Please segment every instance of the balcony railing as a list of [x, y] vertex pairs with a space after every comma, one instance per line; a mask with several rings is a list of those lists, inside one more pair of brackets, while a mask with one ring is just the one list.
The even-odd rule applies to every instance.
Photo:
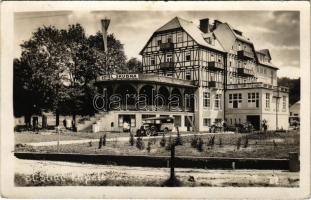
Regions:
[[209, 81], [208, 83], [208, 87], [213, 88], [218, 88], [218, 89], [222, 88], [222, 84], [223, 85], [221, 82], [213, 81]]
[[254, 71], [253, 70], [240, 67], [241, 68], [237, 68], [237, 72], [239, 76], [247, 77], [248, 76], [254, 76]]
[[268, 84], [260, 82], [255, 82], [251, 83], [247, 83], [233, 84], [229, 84], [227, 85], [227, 89], [237, 89], [254, 88], [263, 88], [273, 90], [274, 94], [281, 92], [286, 93], [290, 92], [289, 91], [288, 87], [280, 86], [275, 86]]
[[160, 63], [160, 69], [163, 70], [172, 70], [170, 71], [174, 70], [174, 63], [172, 62], [162, 62], [164, 63]]
[[167, 42], [169, 43], [161, 43], [160, 46], [160, 50], [162, 51], [173, 50], [174, 48], [174, 44], [171, 42]]
[[208, 69], [212, 71], [222, 71], [224, 70], [224, 66], [223, 64], [219, 62], [211, 61], [212, 62], [208, 62]]
[[244, 51], [246, 50], [241, 50], [237, 52], [238, 54], [238, 58], [243, 60], [247, 59], [245, 60], [250, 60], [254, 59], [254, 54], [252, 52]]

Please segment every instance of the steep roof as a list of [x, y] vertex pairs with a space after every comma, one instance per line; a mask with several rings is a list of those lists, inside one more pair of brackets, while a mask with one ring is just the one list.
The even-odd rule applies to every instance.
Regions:
[[[262, 65], [264, 65], [271, 68], [278, 70], [279, 68], [274, 65], [273, 63], [269, 62], [265, 62], [259, 59], [258, 58], [258, 63]], [[269, 50], [267, 49], [264, 49], [256, 51], [257, 56], [258, 54], [262, 54], [269, 57], [270, 61], [271, 60], [271, 56]]]
[[[215, 45], [212, 45], [205, 41], [204, 37], [206, 37], [206, 34], [201, 31], [198, 26], [196, 26], [193, 22], [185, 20], [179, 17], [176, 17], [161, 27], [157, 29], [148, 41], [146, 45], [147, 45], [153, 36], [157, 33], [180, 28], [184, 30], [196, 43], [204, 47], [211, 48], [209, 49], [214, 49], [221, 52], [225, 52], [224, 48], [221, 45], [218, 41], [219, 40], [215, 39]], [[142, 49], [141, 53], [143, 51], [146, 46]]]

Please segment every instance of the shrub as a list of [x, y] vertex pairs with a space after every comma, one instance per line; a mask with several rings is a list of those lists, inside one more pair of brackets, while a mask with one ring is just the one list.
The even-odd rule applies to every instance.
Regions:
[[106, 134], [104, 134], [102, 141], [102, 145], [105, 146], [106, 146]]
[[171, 136], [170, 135], [166, 148], [167, 151], [171, 150], [173, 143]]
[[215, 135], [213, 135], [209, 140], [208, 144], [209, 146], [213, 146], [215, 143]]
[[237, 146], [237, 150], [239, 150], [241, 145], [241, 138], [239, 137], [237, 141], [237, 145], [236, 143]]
[[248, 147], [248, 137], [245, 137], [245, 142], [243, 147], [246, 148]]
[[99, 144], [98, 149], [101, 149], [103, 141], [102, 135], [99, 140]]
[[200, 136], [197, 141], [197, 146], [196, 147], [199, 152], [201, 152], [205, 149], [203, 149], [203, 145], [204, 143], [202, 138]]
[[222, 139], [223, 138], [219, 137], [219, 146], [222, 147]]
[[135, 141], [134, 136], [131, 132], [130, 134], [130, 137], [129, 142], [131, 146], [134, 146]]
[[195, 134], [191, 139], [191, 147], [196, 148], [197, 147], [198, 139], [198, 138]]
[[141, 150], [145, 149], [144, 148], [144, 143], [141, 137], [138, 137], [136, 140], [136, 147]]
[[165, 147], [166, 143], [166, 139], [164, 135], [163, 133], [163, 135], [160, 142], [161, 147]]
[[183, 142], [182, 137], [181, 137], [179, 132], [178, 131], [177, 136], [175, 140], [175, 144], [176, 146], [179, 145], [183, 145]]
[[148, 141], [147, 148], [148, 153], [150, 153], [151, 149], [151, 145], [153, 143], [150, 141]]
[[89, 143], [89, 147], [92, 147], [92, 141], [89, 141], [88, 145]]

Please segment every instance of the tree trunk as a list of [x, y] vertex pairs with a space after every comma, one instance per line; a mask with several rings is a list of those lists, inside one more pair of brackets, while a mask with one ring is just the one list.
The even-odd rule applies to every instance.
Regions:
[[59, 112], [60, 111], [56, 110], [56, 126], [59, 126]]

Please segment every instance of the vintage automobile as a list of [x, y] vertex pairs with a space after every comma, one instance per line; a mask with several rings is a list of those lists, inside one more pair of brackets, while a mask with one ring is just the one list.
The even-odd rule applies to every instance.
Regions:
[[160, 133], [166, 134], [167, 133], [170, 131], [172, 131], [174, 127], [174, 118], [170, 117], [151, 117], [153, 118], [148, 118], [144, 120], [142, 126], [136, 131], [136, 135], [137, 137], [144, 136], [154, 136], [159, 134]]

